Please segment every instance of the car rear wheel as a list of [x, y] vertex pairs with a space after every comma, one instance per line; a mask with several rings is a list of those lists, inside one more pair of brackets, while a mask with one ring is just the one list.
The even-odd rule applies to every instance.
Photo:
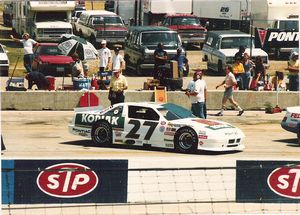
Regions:
[[176, 133], [174, 137], [175, 148], [176, 150], [177, 151], [185, 153], [192, 153], [196, 151], [197, 150], [198, 138], [196, 133], [193, 129], [188, 127], [184, 127], [184, 128], [179, 129]]
[[92, 140], [95, 145], [102, 146], [106, 146], [110, 144], [112, 144], [112, 129], [110, 124], [106, 121], [102, 120], [97, 122], [93, 125], [91, 134]]

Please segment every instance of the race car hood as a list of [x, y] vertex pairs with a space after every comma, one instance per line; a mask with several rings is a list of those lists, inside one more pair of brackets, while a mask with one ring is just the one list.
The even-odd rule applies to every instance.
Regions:
[[[212, 135], [214, 136], [219, 134], [222, 135], [238, 135], [245, 136], [241, 130], [228, 123], [221, 121], [214, 120], [210, 120], [198, 118], [185, 118], [187, 119], [183, 119], [171, 121], [171, 126], [177, 127], [187, 126], [191, 127], [199, 134]], [[170, 122], [169, 125], [170, 127]]]
[[287, 112], [292, 113], [300, 113], [300, 106], [296, 106], [292, 107], [287, 107]]
[[48, 22], [37, 22], [35, 23], [36, 27], [36, 28], [40, 29], [38, 28], [54, 28], [71, 29], [72, 27], [72, 25], [70, 23], [61, 21], [50, 21]]
[[69, 64], [73, 62], [73, 61], [72, 57], [68, 56], [59, 55], [55, 56], [47, 55], [40, 55], [39, 58], [42, 62], [47, 62], [51, 64]]

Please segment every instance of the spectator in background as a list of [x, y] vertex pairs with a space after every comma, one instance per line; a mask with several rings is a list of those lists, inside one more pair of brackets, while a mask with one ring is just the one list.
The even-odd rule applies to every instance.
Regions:
[[255, 59], [254, 78], [253, 76], [252, 82], [255, 84], [250, 83], [252, 84], [251, 89], [255, 89], [256, 91], [259, 86], [264, 86], [265, 82], [265, 68], [263, 64], [262, 59], [260, 56], [257, 56]]
[[32, 86], [35, 85], [37, 86], [38, 90], [47, 90], [50, 84], [49, 80], [40, 72], [34, 71], [27, 73], [25, 77], [28, 81], [28, 89], [32, 89]]
[[124, 68], [124, 64], [125, 62], [122, 55], [120, 54], [120, 50], [117, 46], [114, 50], [115, 54], [112, 59], [112, 70], [115, 71], [117, 70], [121, 72], [122, 74], [122, 69]]
[[162, 42], [161, 42], [159, 43], [158, 43], [157, 47], [154, 52], [154, 62], [155, 60], [154, 69], [154, 79], [159, 79], [159, 69], [158, 67], [166, 64], [167, 62], [167, 52], [163, 49], [164, 47]]
[[250, 59], [250, 55], [249, 57], [248, 53], [244, 53], [244, 56], [242, 61], [243, 63], [244, 70], [245, 72], [244, 71], [242, 79], [243, 81], [243, 86], [246, 91], [247, 89], [248, 91], [250, 82], [251, 76], [251, 71], [254, 65], [254, 61], [253, 63]]
[[74, 61], [72, 68], [72, 80], [74, 80], [74, 78], [83, 78], [85, 76], [84, 71], [83, 65], [81, 60], [79, 58], [77, 53], [73, 53], [72, 56], [71, 56]]
[[236, 53], [234, 58], [236, 59], [238, 57], [241, 59], [243, 59], [245, 51], [245, 47], [241, 45], [240, 47], [239, 45], [239, 51]]
[[188, 60], [185, 55], [182, 54], [182, 48], [178, 48], [177, 50], [177, 54], [172, 58], [172, 60], [176, 60], [178, 63], [178, 67], [179, 77], [183, 77], [184, 75], [186, 78], [188, 71], [187, 72], [188, 64]]
[[108, 98], [111, 102], [111, 105], [113, 105], [117, 103], [123, 103], [125, 99], [124, 90], [127, 90], [128, 88], [128, 84], [126, 78], [121, 74], [120, 70], [114, 70], [113, 72], [113, 76], [110, 81], [109, 90], [109, 94]]
[[197, 70], [194, 74], [193, 78], [193, 82], [190, 83], [187, 90], [186, 94], [190, 99], [192, 104], [192, 108], [191, 109], [194, 115], [200, 118], [206, 119], [205, 109], [204, 108], [207, 97], [207, 87], [206, 83], [202, 78], [203, 73], [201, 70]]
[[233, 73], [236, 79], [238, 88], [240, 89], [238, 90], [244, 90], [243, 81], [244, 83], [243, 79], [244, 75], [245, 72], [244, 67], [242, 63], [242, 58], [239, 57], [241, 56], [237, 56], [235, 59], [234, 64], [232, 66]]
[[288, 68], [287, 68], [289, 72], [288, 76], [289, 80], [289, 86], [288, 84], [289, 91], [299, 91], [299, 54], [297, 52], [293, 52], [291, 58], [288, 62]]
[[225, 110], [225, 105], [228, 99], [239, 111], [238, 116], [241, 116], [244, 112], [244, 111], [233, 98], [233, 86], [237, 84], [237, 82], [232, 72], [232, 67], [228, 65], [225, 68], [226, 75], [225, 79], [221, 84], [216, 86], [216, 89], [221, 86], [223, 86], [225, 89], [222, 101], [222, 107], [220, 112], [215, 115], [219, 116], [223, 116], [224, 108]]
[[101, 73], [104, 73], [102, 72], [110, 70], [111, 56], [111, 51], [106, 47], [107, 43], [106, 40], [102, 40], [101, 43], [102, 48], [99, 50], [98, 51], [100, 60], [99, 71], [99, 76], [101, 76]]
[[15, 36], [11, 35], [10, 34], [10, 38], [14, 41], [22, 43], [24, 48], [24, 66], [26, 70], [28, 73], [32, 72], [32, 65], [34, 56], [33, 53], [33, 47], [39, 44], [35, 41], [36, 40], [31, 39], [28, 33], [24, 33], [22, 36], [23, 39], [18, 39], [13, 37]]
[[277, 90], [280, 91], [285, 90], [286, 88], [286, 86], [284, 80], [284, 76], [283, 72], [277, 71], [276, 70], [275, 75], [272, 79], [271, 81], [272, 85], [272, 87], [276, 92]]

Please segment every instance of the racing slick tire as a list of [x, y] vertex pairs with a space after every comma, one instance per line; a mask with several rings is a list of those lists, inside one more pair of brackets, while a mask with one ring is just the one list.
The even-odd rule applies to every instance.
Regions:
[[93, 143], [98, 146], [107, 146], [111, 144], [112, 144], [112, 130], [111, 126], [107, 121], [103, 120], [99, 121], [97, 121], [92, 127], [91, 135]]
[[198, 137], [196, 133], [192, 128], [188, 127], [186, 127], [179, 129], [175, 134], [174, 138], [175, 150], [183, 153], [191, 153], [196, 152], [198, 143]]

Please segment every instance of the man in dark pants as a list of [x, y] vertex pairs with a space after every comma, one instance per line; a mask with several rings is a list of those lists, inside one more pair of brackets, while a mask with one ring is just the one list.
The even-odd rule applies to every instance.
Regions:
[[33, 71], [29, 73], [24, 77], [28, 80], [28, 89], [32, 89], [32, 87], [35, 83], [37, 86], [38, 90], [47, 90], [50, 84], [48, 80], [46, 78], [41, 72]]
[[120, 70], [114, 70], [113, 73], [113, 77], [111, 78], [109, 90], [109, 95], [108, 99], [111, 101], [111, 105], [113, 105], [117, 103], [123, 103], [125, 99], [124, 90], [127, 90], [128, 88], [128, 83], [125, 77], [125, 76], [122, 75]]
[[163, 43], [159, 42], [161, 43], [158, 43], [157, 47], [154, 52], [154, 62], [155, 60], [154, 69], [154, 79], [159, 79], [159, 70], [158, 72], [159, 68], [158, 67], [166, 64], [167, 60], [167, 53], [163, 48]]
[[12, 40], [23, 44], [24, 50], [24, 66], [26, 69], [28, 73], [32, 72], [32, 64], [34, 56], [33, 53], [33, 47], [39, 44], [35, 41], [36, 40], [31, 39], [28, 33], [24, 33], [22, 36], [23, 39], [18, 39], [13, 37], [15, 36], [11, 35], [10, 36], [10, 37]]

